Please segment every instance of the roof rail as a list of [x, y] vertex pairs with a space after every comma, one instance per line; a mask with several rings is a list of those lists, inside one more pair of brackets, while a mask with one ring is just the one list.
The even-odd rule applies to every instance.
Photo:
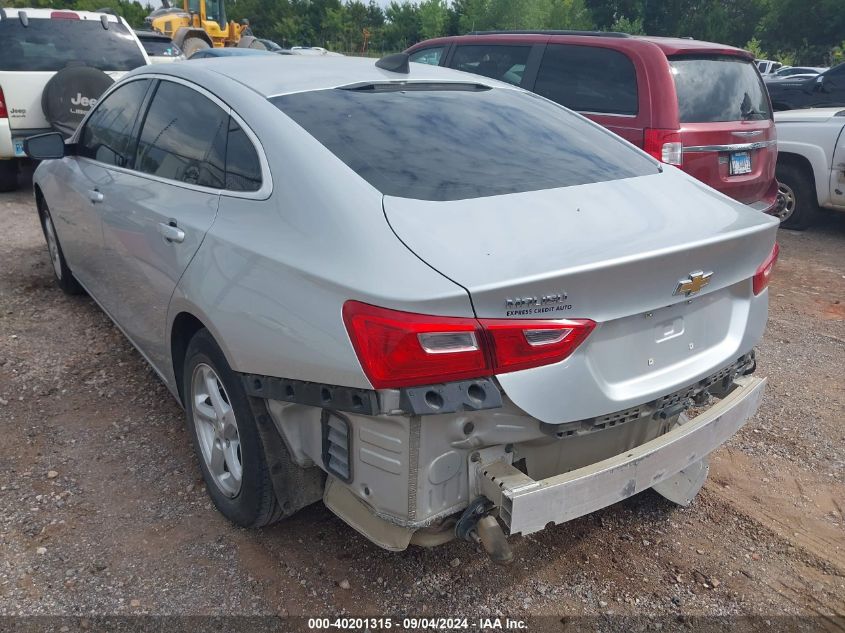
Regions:
[[470, 35], [530, 35], [534, 34], [539, 35], [567, 35], [597, 37], [630, 38], [630, 34], [620, 32], [606, 31], [561, 30], [494, 30], [490, 31], [474, 31], [467, 34]]

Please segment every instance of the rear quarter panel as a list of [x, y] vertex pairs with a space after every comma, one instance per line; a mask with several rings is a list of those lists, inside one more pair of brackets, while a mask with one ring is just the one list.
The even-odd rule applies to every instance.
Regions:
[[209, 327], [236, 371], [355, 387], [371, 387], [362, 370], [342, 322], [341, 309], [346, 300], [353, 299], [390, 308], [450, 316], [473, 316], [467, 292], [419, 260], [394, 235], [384, 217], [381, 195], [265, 99], [251, 100], [238, 106], [234, 97], [229, 103], [251, 125], [263, 144], [273, 176], [274, 189], [268, 200], [251, 200], [221, 196], [218, 217], [178, 286], [170, 305], [169, 323], [183, 310], [194, 314]]

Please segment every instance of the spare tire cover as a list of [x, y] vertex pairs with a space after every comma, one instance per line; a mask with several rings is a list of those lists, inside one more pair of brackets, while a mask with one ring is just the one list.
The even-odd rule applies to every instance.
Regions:
[[46, 118], [53, 128], [62, 133], [66, 138], [70, 136], [109, 86], [114, 82], [107, 74], [96, 68], [81, 65], [67, 67], [57, 72], [48, 82], [42, 94], [42, 109]]

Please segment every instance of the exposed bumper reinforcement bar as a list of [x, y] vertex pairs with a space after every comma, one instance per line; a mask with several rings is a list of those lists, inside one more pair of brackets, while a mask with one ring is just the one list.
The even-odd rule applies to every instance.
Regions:
[[760, 404], [767, 379], [744, 376], [735, 379], [737, 387], [709, 409], [676, 429], [629, 451], [583, 468], [538, 481], [532, 479], [503, 460], [479, 465], [477, 474], [481, 493], [499, 507], [500, 518], [511, 534], [528, 534], [542, 530], [550, 523], [562, 523], [601, 509], [658, 484], [697, 462], [728, 440], [756, 411]]

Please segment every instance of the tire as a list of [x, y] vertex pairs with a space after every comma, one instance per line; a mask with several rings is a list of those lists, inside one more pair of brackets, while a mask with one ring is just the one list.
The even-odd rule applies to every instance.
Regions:
[[779, 185], [779, 201], [782, 205], [782, 211], [778, 213], [783, 228], [795, 230], [805, 230], [813, 222], [818, 206], [814, 183], [805, 170], [793, 164], [779, 163], [776, 170], [776, 175]]
[[201, 329], [193, 337], [187, 346], [183, 374], [183, 392], [188, 424], [208, 492], [215, 506], [224, 516], [237, 525], [250, 528], [266, 526], [279, 520], [283, 514], [275, 494], [257, 424], [249, 399], [238, 376], [233, 372], [220, 348], [207, 329]]
[[0, 160], [0, 192], [9, 192], [17, 190], [19, 185], [18, 180], [18, 160]]
[[74, 277], [66, 261], [48, 208], [42, 201], [39, 205], [39, 213], [49, 256], [57, 285], [66, 295], [78, 295], [84, 293], [83, 289]]
[[196, 37], [190, 37], [183, 42], [181, 48], [186, 58], [189, 58], [197, 52], [201, 50], [209, 49], [210, 45], [203, 39]]

